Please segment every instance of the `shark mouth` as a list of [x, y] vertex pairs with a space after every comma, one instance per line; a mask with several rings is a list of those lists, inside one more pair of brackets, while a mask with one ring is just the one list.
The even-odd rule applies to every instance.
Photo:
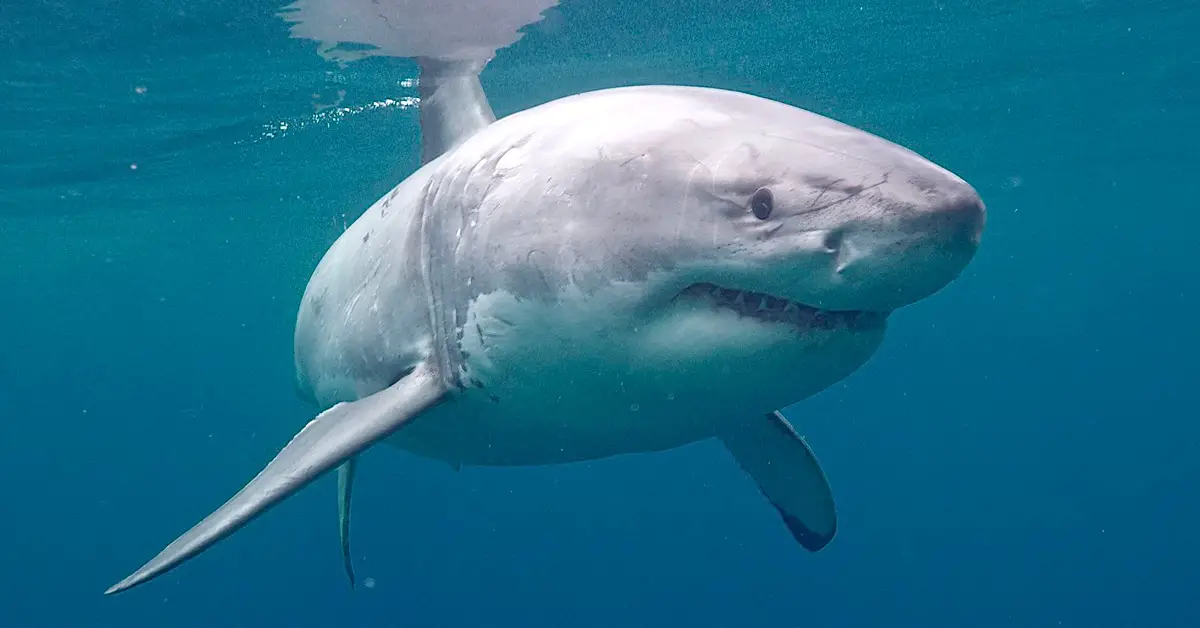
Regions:
[[687, 287], [677, 297], [711, 304], [715, 308], [731, 310], [742, 316], [756, 319], [764, 322], [786, 324], [806, 330], [856, 330], [878, 327], [886, 317], [886, 313], [852, 310], [825, 310], [768, 294], [727, 288], [708, 283], [696, 283]]

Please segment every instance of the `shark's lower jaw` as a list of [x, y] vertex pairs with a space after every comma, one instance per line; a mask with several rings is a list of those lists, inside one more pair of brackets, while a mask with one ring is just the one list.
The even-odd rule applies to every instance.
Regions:
[[826, 310], [764, 293], [727, 288], [708, 283], [695, 283], [682, 290], [675, 299], [709, 304], [711, 307], [733, 311], [741, 316], [755, 319], [763, 322], [789, 325], [804, 330], [816, 330], [829, 331], [844, 330], [853, 331], [877, 328], [885, 321], [888, 313], [856, 310]]

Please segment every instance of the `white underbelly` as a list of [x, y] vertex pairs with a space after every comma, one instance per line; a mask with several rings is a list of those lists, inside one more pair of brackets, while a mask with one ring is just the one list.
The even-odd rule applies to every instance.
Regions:
[[801, 342], [786, 328], [764, 330], [730, 318], [657, 318], [632, 327], [614, 306], [611, 317], [558, 304], [541, 306], [502, 295], [471, 309], [464, 327], [461, 349], [467, 353], [464, 381], [471, 387], [412, 423], [389, 441], [416, 454], [464, 465], [536, 465], [594, 459], [613, 455], [671, 449], [714, 436], [721, 423], [776, 410], [811, 395], [854, 371], [874, 350], [882, 335], [814, 337]]
[[462, 465], [493, 466], [554, 464], [602, 458], [619, 454], [667, 450], [714, 435], [716, 416], [694, 413], [662, 403], [641, 405], [635, 402], [620, 407], [574, 396], [571, 391], [547, 389], [543, 397], [528, 403], [519, 398], [493, 399], [486, 390], [471, 390], [417, 420], [390, 439], [388, 443], [420, 455]]

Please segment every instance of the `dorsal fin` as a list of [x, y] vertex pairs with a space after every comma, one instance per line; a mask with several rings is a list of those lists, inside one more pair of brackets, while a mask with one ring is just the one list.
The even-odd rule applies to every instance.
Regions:
[[454, 60], [444, 60], [425, 57], [417, 58], [420, 69], [419, 81], [421, 142], [421, 164], [427, 163], [443, 153], [453, 148], [467, 138], [496, 120], [494, 113], [481, 86], [479, 75], [485, 62]]

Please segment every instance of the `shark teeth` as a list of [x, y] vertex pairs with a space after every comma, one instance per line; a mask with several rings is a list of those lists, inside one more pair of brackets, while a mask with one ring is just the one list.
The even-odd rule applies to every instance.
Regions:
[[868, 325], [882, 317], [880, 314], [860, 311], [846, 311], [824, 310], [767, 294], [727, 288], [707, 283], [692, 284], [679, 295], [710, 303], [719, 308], [732, 310], [741, 315], [769, 322], [789, 324], [806, 329], [846, 329]]

